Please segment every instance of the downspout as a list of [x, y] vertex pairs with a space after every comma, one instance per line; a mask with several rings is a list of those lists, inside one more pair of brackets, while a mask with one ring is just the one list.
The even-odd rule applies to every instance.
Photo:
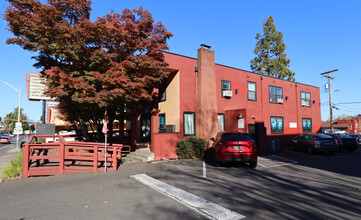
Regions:
[[[302, 127], [302, 120], [300, 121], [299, 118], [299, 113], [298, 109], [299, 111], [298, 107], [299, 109], [298, 102], [298, 93], [297, 89], [298, 85], [299, 84], [295, 83], [296, 103], [296, 111], [297, 125], [301, 122], [300, 124]], [[301, 133], [300, 130], [299, 126], [298, 126], [297, 126], [297, 130], [298, 130], [297, 134]], [[303, 134], [303, 131], [302, 132]]]

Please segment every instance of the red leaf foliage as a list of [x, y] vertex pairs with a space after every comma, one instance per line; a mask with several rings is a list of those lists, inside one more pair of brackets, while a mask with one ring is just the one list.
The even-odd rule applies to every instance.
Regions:
[[[8, 39], [6, 43], [20, 45], [23, 49], [36, 52], [34, 66], [42, 69], [43, 76], [47, 78], [48, 90], [46, 94], [63, 103], [63, 111], [76, 108], [76, 111], [68, 114], [73, 116], [70, 120], [76, 120], [84, 106], [88, 109], [103, 109], [107, 105], [110, 112], [123, 103], [135, 104], [151, 101], [151, 92], [154, 86], [167, 76], [166, 69], [167, 65], [161, 50], [168, 50], [167, 40], [173, 35], [159, 22], [155, 23], [150, 12], [142, 8], [130, 10], [126, 9], [120, 14], [112, 12], [93, 21], [89, 19], [91, 11], [91, 0], [49, 0], [44, 4], [36, 0], [7, 0], [10, 4], [3, 17], [7, 20], [9, 29], [15, 36]], [[73, 108], [67, 108], [70, 104]]]

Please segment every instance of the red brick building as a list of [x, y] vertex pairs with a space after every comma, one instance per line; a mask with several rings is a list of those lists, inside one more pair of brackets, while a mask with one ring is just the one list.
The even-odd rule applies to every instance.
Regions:
[[[169, 66], [170, 77], [160, 89], [155, 89], [155, 93], [159, 93], [159, 102], [154, 103], [151, 119], [151, 151], [155, 153], [155, 159], [170, 158], [177, 157], [176, 153], [177, 141], [186, 137], [194, 135], [208, 140], [222, 130], [238, 130], [249, 132], [256, 140], [259, 149], [259, 153], [264, 154], [269, 152], [271, 144], [280, 143], [280, 150], [286, 149], [290, 138], [300, 133], [311, 132], [318, 132], [321, 127], [320, 90], [316, 87], [257, 74], [243, 70], [225, 66], [215, 63], [215, 52], [202, 46], [198, 51], [197, 59], [165, 52], [165, 59]], [[141, 130], [140, 136], [144, 136]]]

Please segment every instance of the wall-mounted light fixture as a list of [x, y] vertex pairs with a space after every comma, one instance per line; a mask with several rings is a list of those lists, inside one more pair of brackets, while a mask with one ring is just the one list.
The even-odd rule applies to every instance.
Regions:
[[252, 115], [252, 119], [256, 119], [256, 116], [254, 115]]
[[260, 79], [263, 80], [265, 78], [262, 76], [260, 76]]
[[238, 94], [239, 90], [237, 89], [239, 88], [235, 89], [235, 94]]
[[198, 67], [194, 67], [194, 72], [198, 72]]
[[315, 102], [317, 101], [313, 100], [313, 104], [317, 103]]
[[286, 96], [285, 98], [286, 102], [288, 100], [288, 96]]

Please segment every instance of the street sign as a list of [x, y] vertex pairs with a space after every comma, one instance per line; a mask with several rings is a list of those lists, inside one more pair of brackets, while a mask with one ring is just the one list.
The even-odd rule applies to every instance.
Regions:
[[22, 123], [20, 122], [16, 122], [15, 124], [15, 128], [19, 128], [18, 129], [22, 128]]
[[21, 128], [16, 128], [18, 127], [14, 128], [13, 134], [17, 134], [15, 135], [19, 134], [23, 134], [23, 128], [19, 127]]

